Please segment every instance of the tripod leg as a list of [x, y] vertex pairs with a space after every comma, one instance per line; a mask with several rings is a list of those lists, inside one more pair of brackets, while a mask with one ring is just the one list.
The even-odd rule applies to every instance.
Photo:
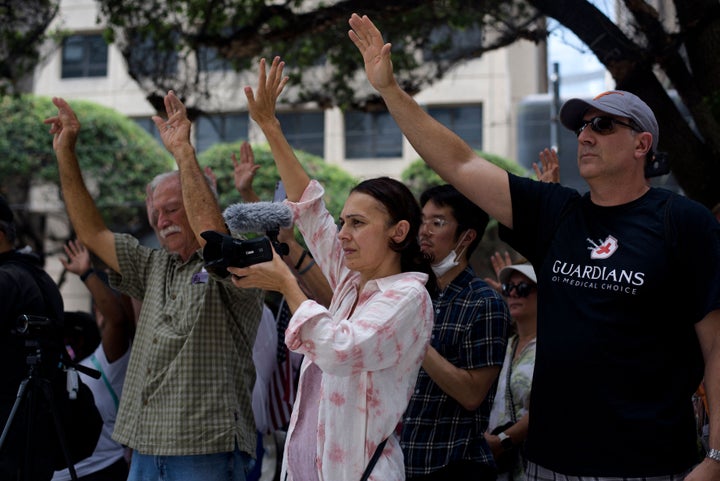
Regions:
[[0, 451], [2, 450], [11, 426], [13, 421], [25, 395], [29, 379], [24, 379], [20, 384], [17, 396], [8, 418], [5, 425], [1, 436], [0, 437]]
[[51, 410], [59, 442], [72, 480], [77, 481], [77, 475], [69, 453], [64, 432], [55, 404], [50, 383], [46, 380], [42, 380], [41, 385], [42, 390]]

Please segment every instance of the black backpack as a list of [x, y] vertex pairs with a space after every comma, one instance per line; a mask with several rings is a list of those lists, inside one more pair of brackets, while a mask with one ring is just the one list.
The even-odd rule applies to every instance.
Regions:
[[[72, 400], [67, 389], [67, 375], [65, 369], [72, 366], [62, 336], [63, 304], [55, 283], [39, 266], [16, 257], [3, 263], [6, 266], [19, 267], [32, 276], [43, 297], [46, 317], [57, 323], [60, 334], [49, 339], [42, 335], [24, 334], [26, 345], [31, 345], [27, 356], [33, 356], [33, 348], [41, 353], [42, 363], [34, 367], [34, 402], [32, 408], [28, 409], [30, 402], [26, 399], [12, 423], [14, 451], [18, 461], [22, 466], [27, 454], [36, 459], [41, 456], [57, 470], [67, 468], [68, 464], [62, 448], [64, 444], [67, 449], [70, 461], [74, 464], [90, 456], [96, 448], [104, 422], [95, 404], [94, 397], [88, 386], [78, 376], [77, 395]], [[28, 423], [32, 423], [30, 450], [47, 449], [47, 453], [29, 452], [25, 449]], [[54, 408], [65, 441], [61, 444], [53, 412]], [[53, 402], [46, 402], [50, 396]]]

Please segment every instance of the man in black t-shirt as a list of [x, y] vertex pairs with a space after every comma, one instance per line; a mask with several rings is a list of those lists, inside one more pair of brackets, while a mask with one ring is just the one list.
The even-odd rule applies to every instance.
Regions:
[[[608, 91], [589, 101], [573, 99], [565, 103], [559, 115], [563, 124], [578, 134], [578, 169], [590, 188], [586, 196], [566, 187], [516, 177], [478, 156], [462, 139], [433, 119], [400, 87], [393, 75], [389, 46], [369, 18], [352, 14], [350, 37], [362, 54], [367, 75], [414, 149], [436, 172], [503, 225], [511, 245], [531, 261], [538, 276], [538, 333], [526, 456], [529, 461], [527, 476], [530, 481], [609, 479], [665, 481], [676, 480], [712, 481], [720, 478], [720, 227], [708, 209], [689, 199], [648, 185], [644, 168], [658, 148], [659, 130], [652, 110], [636, 96], [626, 91]], [[703, 460], [698, 459], [691, 397], [704, 374], [710, 409], [710, 449]]]

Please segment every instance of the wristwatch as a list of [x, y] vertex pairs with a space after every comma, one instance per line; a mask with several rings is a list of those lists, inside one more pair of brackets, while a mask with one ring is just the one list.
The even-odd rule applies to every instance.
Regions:
[[[505, 451], [513, 448], [513, 443], [511, 437], [504, 432], [502, 432], [498, 434], [498, 439], [499, 437], [501, 445]], [[720, 452], [717, 453], [720, 454]], [[707, 455], [710, 456], [710, 454]]]
[[711, 449], [707, 452], [706, 457], [711, 459], [717, 462], [720, 462], [720, 450], [715, 449]]

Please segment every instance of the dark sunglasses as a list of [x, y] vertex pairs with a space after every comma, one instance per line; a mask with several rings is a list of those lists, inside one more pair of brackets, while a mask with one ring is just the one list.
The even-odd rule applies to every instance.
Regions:
[[502, 283], [502, 294], [508, 298], [511, 294], [514, 289], [518, 297], [524, 298], [529, 296], [535, 286], [529, 283], [525, 282], [521, 282], [517, 284], [507, 283]]
[[615, 131], [615, 125], [621, 125], [635, 131], [640, 132], [641, 130], [634, 125], [620, 121], [608, 116], [598, 116], [588, 120], [584, 120], [579, 128], [575, 130], [576, 136], [579, 136], [584, 129], [589, 125], [593, 131], [603, 135], [609, 135]]

